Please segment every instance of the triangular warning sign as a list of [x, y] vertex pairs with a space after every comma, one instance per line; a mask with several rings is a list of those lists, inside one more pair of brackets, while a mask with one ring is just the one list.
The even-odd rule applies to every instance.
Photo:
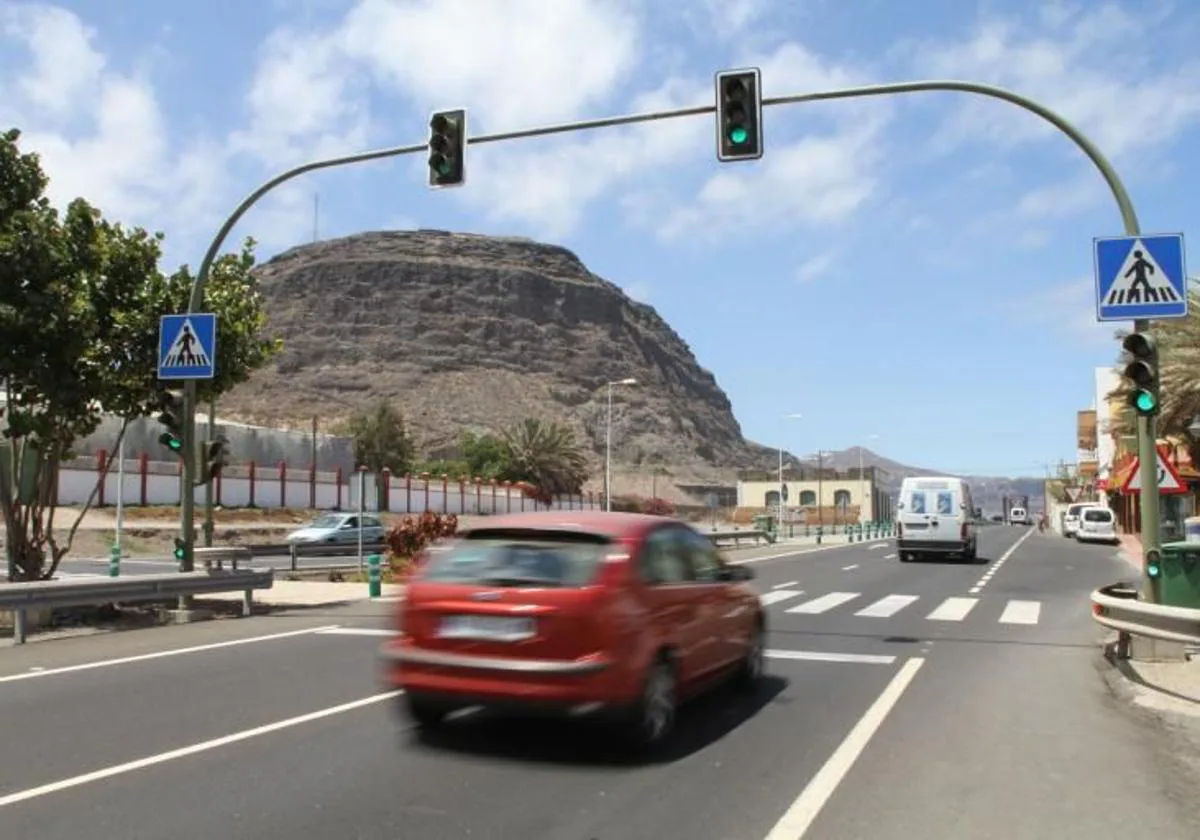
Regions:
[[1137, 238], [1130, 249], [1104, 299], [1104, 306], [1177, 302], [1181, 299], [1170, 279], [1141, 240]]
[[[1180, 475], [1161, 449], [1157, 449], [1157, 464], [1158, 488], [1161, 493], [1172, 494], [1187, 492], [1187, 488]], [[1121, 491], [1126, 493], [1137, 492], [1141, 490], [1140, 460], [1135, 458], [1130, 475]]]
[[198, 337], [190, 319], [185, 319], [182, 324], [178, 333], [172, 342], [161, 364], [162, 368], [169, 368], [182, 367], [187, 368], [208, 366], [210, 361]]
[[1067, 497], [1070, 502], [1076, 502], [1082, 493], [1082, 488], [1078, 487], [1066, 487], [1065, 492]]

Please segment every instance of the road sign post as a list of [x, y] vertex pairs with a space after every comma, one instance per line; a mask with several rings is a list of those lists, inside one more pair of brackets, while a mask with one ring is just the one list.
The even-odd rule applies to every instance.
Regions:
[[[187, 572], [193, 569], [195, 490], [198, 465], [195, 422], [197, 381], [212, 379], [215, 375], [217, 320], [215, 313], [190, 312], [163, 315], [160, 320], [158, 352], [158, 380], [183, 381], [181, 439], [182, 479], [180, 544], [177, 551], [180, 571]], [[180, 596], [178, 607], [182, 611], [190, 609], [191, 596]]]

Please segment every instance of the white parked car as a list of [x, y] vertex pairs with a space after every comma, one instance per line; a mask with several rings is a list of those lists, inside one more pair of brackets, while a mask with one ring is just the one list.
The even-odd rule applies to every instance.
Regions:
[[1114, 513], [1106, 508], [1098, 506], [1085, 506], [1079, 515], [1078, 526], [1074, 537], [1080, 542], [1104, 542], [1114, 544], [1120, 543], [1116, 529]]
[[1064, 515], [1062, 524], [1063, 530], [1063, 535], [1069, 538], [1074, 536], [1078, 530], [1081, 513], [1085, 508], [1099, 506], [1095, 503], [1090, 502], [1088, 503], [1076, 503], [1069, 505]]

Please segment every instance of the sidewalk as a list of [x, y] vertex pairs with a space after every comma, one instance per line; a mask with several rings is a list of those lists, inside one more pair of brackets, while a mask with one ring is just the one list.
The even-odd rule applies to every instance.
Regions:
[[[293, 581], [275, 579], [272, 589], [254, 591], [254, 602], [276, 607], [310, 607], [331, 606], [373, 600], [384, 602], [396, 601], [403, 596], [406, 587], [402, 584], [382, 584], [382, 598], [370, 599], [367, 583], [357, 583], [314, 581]], [[242, 592], [203, 595], [204, 600], [241, 602]]]

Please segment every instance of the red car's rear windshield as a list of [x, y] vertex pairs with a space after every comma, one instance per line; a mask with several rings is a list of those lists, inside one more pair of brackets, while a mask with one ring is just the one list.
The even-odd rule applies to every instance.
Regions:
[[433, 553], [426, 565], [421, 578], [428, 582], [474, 584], [490, 586], [530, 586], [581, 587], [591, 583], [612, 542], [607, 536], [593, 533], [522, 529], [478, 529], [470, 532], [446, 551]]

